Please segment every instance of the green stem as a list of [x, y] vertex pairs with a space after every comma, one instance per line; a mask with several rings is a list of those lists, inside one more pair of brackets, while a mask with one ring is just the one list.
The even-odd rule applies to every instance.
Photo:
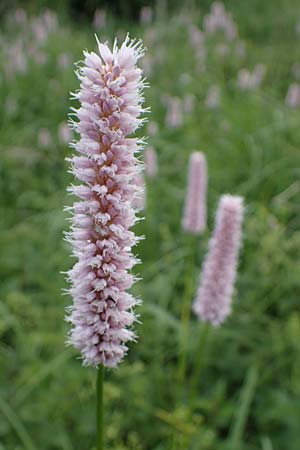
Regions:
[[202, 322], [201, 326], [198, 347], [196, 350], [195, 359], [195, 366], [192, 377], [191, 382], [191, 398], [196, 397], [197, 395], [197, 387], [199, 383], [202, 367], [203, 367], [204, 357], [208, 335], [211, 327], [209, 323]]
[[103, 407], [103, 387], [104, 373], [104, 369], [103, 365], [100, 365], [97, 371], [97, 406], [97, 442], [96, 449], [99, 450], [104, 450], [104, 431], [103, 418], [104, 414]]
[[189, 337], [189, 333], [191, 310], [191, 306], [193, 295], [194, 282], [194, 278], [195, 252], [194, 247], [195, 245], [194, 238], [192, 235], [192, 239], [188, 239], [188, 244], [190, 252], [188, 264], [187, 265], [185, 281], [185, 288], [184, 297], [182, 305], [181, 317], [180, 338], [179, 349], [178, 372], [178, 381], [180, 385], [184, 387], [185, 378], [186, 374], [187, 358], [187, 354]]
[[242, 439], [248, 416], [249, 416], [250, 408], [255, 392], [258, 379], [258, 369], [256, 365], [254, 365], [249, 368], [244, 385], [242, 389], [240, 399], [240, 403], [231, 432], [229, 439], [230, 447], [231, 450], [237, 450], [242, 447]]

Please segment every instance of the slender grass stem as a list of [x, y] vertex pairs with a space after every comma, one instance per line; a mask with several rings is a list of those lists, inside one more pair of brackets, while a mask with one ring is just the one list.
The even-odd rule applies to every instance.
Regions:
[[249, 415], [251, 403], [253, 399], [258, 379], [258, 369], [256, 365], [249, 368], [241, 393], [240, 400], [240, 405], [237, 411], [236, 417], [232, 427], [229, 439], [230, 446], [229, 446], [231, 450], [237, 450], [243, 447], [242, 443], [242, 439], [247, 419]]
[[37, 450], [32, 440], [25, 427], [17, 415], [7, 402], [0, 396], [0, 411], [10, 424], [15, 431], [23, 445], [25, 450]]
[[273, 446], [271, 441], [269, 437], [265, 436], [263, 438], [262, 436], [261, 442], [262, 446], [262, 450], [273, 450]]
[[192, 396], [197, 396], [197, 386], [198, 386], [203, 366], [205, 352], [207, 340], [211, 326], [209, 323], [202, 322], [199, 337], [198, 347], [195, 356], [195, 365], [191, 381], [191, 392]]
[[104, 450], [104, 430], [103, 419], [104, 415], [103, 404], [103, 389], [104, 373], [104, 369], [103, 365], [100, 365], [97, 371], [97, 385], [96, 389], [97, 403], [97, 412], [96, 416], [97, 424], [96, 422], [97, 432], [97, 442], [96, 449], [99, 450]]

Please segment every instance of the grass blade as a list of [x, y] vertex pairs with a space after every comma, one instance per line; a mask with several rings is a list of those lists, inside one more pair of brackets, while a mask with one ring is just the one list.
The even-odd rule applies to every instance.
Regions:
[[239, 405], [235, 419], [235, 421], [233, 424], [229, 440], [230, 443], [229, 448], [232, 450], [238, 450], [241, 448], [242, 440], [243, 435], [248, 416], [250, 411], [250, 407], [254, 396], [258, 378], [258, 368], [255, 366], [251, 366], [248, 371], [244, 385], [241, 393]]
[[7, 420], [15, 431], [23, 445], [25, 449], [30, 450], [37, 450], [32, 440], [23, 424], [19, 418], [7, 402], [0, 396], [0, 410], [6, 418]]

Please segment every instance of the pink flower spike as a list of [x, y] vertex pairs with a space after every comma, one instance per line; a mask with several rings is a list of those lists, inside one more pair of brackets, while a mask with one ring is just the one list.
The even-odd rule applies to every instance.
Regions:
[[209, 250], [203, 265], [201, 281], [193, 307], [195, 314], [203, 321], [210, 322], [213, 326], [218, 326], [222, 324], [230, 313], [231, 309], [231, 303], [236, 275], [237, 269], [238, 255], [241, 242], [241, 228], [243, 217], [243, 199], [237, 196], [223, 195], [220, 200], [216, 216], [214, 233], [209, 243]]
[[144, 25], [149, 24], [152, 22], [153, 16], [153, 11], [151, 7], [149, 6], [145, 6], [141, 8], [140, 15], [140, 23]]
[[145, 165], [146, 173], [149, 178], [153, 178], [157, 175], [158, 169], [157, 160], [157, 156], [155, 150], [151, 147], [149, 147], [145, 149], [144, 153]]
[[137, 187], [135, 195], [133, 199], [133, 206], [137, 211], [141, 211], [145, 209], [146, 207], [146, 188], [143, 173], [139, 172], [136, 176], [134, 182]]
[[141, 168], [137, 155], [143, 142], [139, 138], [130, 137], [143, 123], [144, 119], [140, 118], [143, 100], [142, 93], [144, 85], [141, 71], [137, 66], [137, 62], [143, 54], [142, 42], [132, 41], [127, 37], [119, 48], [116, 41], [111, 51], [107, 44], [98, 43], [99, 53], [84, 52], [85, 59], [77, 74], [80, 81], [80, 90], [73, 96], [81, 102], [78, 110], [74, 110], [78, 121], [70, 123], [79, 135], [78, 141], [72, 144], [76, 153], [71, 159], [71, 170], [78, 183], [70, 187], [69, 191], [79, 197], [70, 209], [72, 214], [72, 225], [67, 237], [73, 248], [73, 255], [78, 260], [68, 273], [73, 304], [69, 309], [67, 319], [72, 325], [68, 342], [81, 351], [84, 366], [97, 366], [116, 367], [128, 350], [126, 343], [135, 340], [136, 336], [131, 327], [136, 319], [133, 307], [139, 303], [132, 295], [126, 292], [136, 280], [130, 271], [137, 262], [131, 250], [139, 239], [130, 229], [137, 220], [134, 202], [137, 194], [142, 188], [136, 184]]
[[63, 121], [64, 122], [61, 122], [58, 128], [58, 134], [59, 140], [61, 144], [68, 144], [72, 138], [72, 133], [67, 123]]
[[97, 9], [94, 14], [93, 23], [95, 29], [98, 30], [105, 28], [106, 24], [106, 11], [103, 9]]
[[285, 102], [288, 107], [292, 108], [296, 108], [300, 106], [300, 86], [296, 83], [292, 83], [289, 87], [286, 97]]
[[181, 126], [183, 122], [182, 108], [181, 99], [177, 97], [169, 97], [167, 100], [167, 104], [166, 123], [167, 127], [172, 128], [176, 128]]
[[215, 85], [212, 85], [208, 90], [207, 96], [205, 100], [205, 105], [207, 108], [212, 110], [215, 109], [219, 108], [220, 104], [220, 90], [219, 86]]
[[188, 186], [186, 196], [182, 225], [184, 230], [191, 233], [196, 234], [203, 232], [206, 227], [206, 203], [207, 181], [207, 167], [205, 155], [201, 152], [195, 152], [190, 155], [189, 165]]

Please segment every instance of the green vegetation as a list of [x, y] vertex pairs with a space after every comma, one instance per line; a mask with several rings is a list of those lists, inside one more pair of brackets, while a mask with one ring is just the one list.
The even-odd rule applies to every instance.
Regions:
[[[142, 37], [148, 49], [147, 57], [152, 70], [148, 77], [151, 87], [146, 93], [146, 105], [152, 108], [151, 121], [158, 123], [158, 132], [148, 140], [158, 153], [159, 175], [155, 180], [147, 180], [146, 219], [137, 225], [137, 233], [147, 235], [136, 250], [144, 261], [136, 270], [144, 280], [134, 286], [134, 293], [142, 297], [144, 303], [140, 309], [139, 340], [118, 370], [105, 373], [105, 431], [108, 450], [299, 450], [300, 440], [300, 287], [299, 283], [300, 237], [300, 112], [284, 105], [288, 86], [294, 81], [292, 66], [300, 60], [299, 36], [294, 31], [300, 16], [300, 4], [296, 1], [252, 2], [229, 1], [227, 6], [237, 23], [240, 37], [246, 44], [246, 55], [238, 58], [231, 44], [225, 58], [214, 50], [224, 37], [218, 35], [207, 39], [205, 68], [199, 67], [195, 49], [190, 45], [189, 30], [191, 23], [202, 28], [203, 10], [189, 9], [168, 17], [159, 17], [150, 25], [125, 24], [109, 16], [105, 30], [98, 33], [100, 39], [112, 38], [116, 34]], [[95, 442], [95, 370], [83, 368], [76, 352], [64, 346], [68, 325], [64, 322], [65, 308], [72, 300], [61, 293], [66, 287], [63, 274], [71, 265], [70, 250], [63, 240], [63, 231], [69, 227], [62, 208], [73, 200], [65, 193], [71, 178], [64, 158], [72, 152], [58, 139], [58, 127], [66, 118], [70, 107], [69, 92], [78, 88], [72, 63], [81, 59], [82, 49], [95, 47], [93, 26], [73, 23], [61, 16], [58, 28], [48, 34], [44, 42], [37, 43], [28, 25], [19, 25], [2, 17], [0, 41], [1, 66], [0, 85], [0, 152], [0, 450], [92, 450]], [[209, 331], [195, 395], [190, 395], [190, 382], [197, 363], [201, 326], [193, 316], [190, 327], [185, 383], [178, 383], [178, 352], [182, 331], [180, 314], [186, 289], [196, 289], [199, 270], [213, 223], [214, 213], [219, 196], [226, 192], [243, 195], [247, 206], [242, 253], [232, 315], [221, 328]], [[210, 228], [203, 236], [191, 239], [180, 229], [189, 153], [201, 149], [207, 156], [209, 172], [208, 212]], [[175, 129], [165, 126], [166, 95], [184, 98], [187, 93], [194, 96], [194, 111], [184, 114], [183, 124]], [[237, 86], [238, 71], [243, 67], [251, 70], [260, 62], [266, 65], [266, 76], [255, 90], [243, 91]], [[213, 110], [205, 106], [207, 91], [213, 84], [220, 89], [220, 105]], [[21, 38], [27, 66], [23, 73], [17, 73], [18, 58], [14, 46]], [[195, 256], [194, 272], [188, 269]], [[141, 134], [148, 134], [146, 125]]]

